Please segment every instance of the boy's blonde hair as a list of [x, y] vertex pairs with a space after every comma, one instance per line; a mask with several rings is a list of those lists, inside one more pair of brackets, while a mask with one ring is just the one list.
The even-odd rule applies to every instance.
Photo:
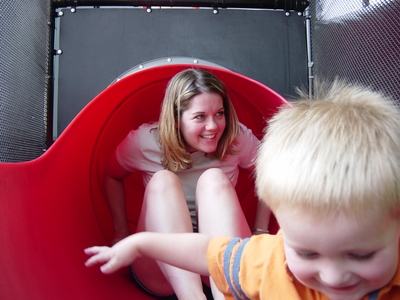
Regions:
[[166, 169], [174, 172], [191, 168], [193, 163], [190, 154], [186, 149], [185, 141], [180, 131], [181, 117], [183, 112], [189, 108], [192, 98], [197, 95], [204, 93], [217, 93], [222, 97], [225, 117], [226, 121], [226, 126], [216, 150], [213, 154], [217, 159], [222, 160], [229, 154], [236, 154], [233, 148], [235, 144], [235, 140], [239, 132], [240, 128], [237, 116], [234, 108], [229, 98], [224, 84], [215, 76], [209, 72], [201, 69], [187, 69], [180, 72], [173, 77], [168, 84], [162, 105], [158, 128], [159, 134], [158, 141], [163, 153], [162, 164]]
[[378, 93], [363, 87], [336, 81], [331, 84], [323, 83], [318, 87], [313, 100], [308, 99], [308, 95], [300, 92], [300, 100], [293, 103], [293, 107], [284, 107], [271, 119], [265, 133], [256, 163], [256, 183], [258, 196], [274, 211], [280, 208], [311, 211], [316, 217], [325, 218], [339, 212], [343, 212], [348, 216], [360, 217], [368, 210], [376, 210], [380, 212], [392, 211], [400, 202], [400, 112], [396, 104]]

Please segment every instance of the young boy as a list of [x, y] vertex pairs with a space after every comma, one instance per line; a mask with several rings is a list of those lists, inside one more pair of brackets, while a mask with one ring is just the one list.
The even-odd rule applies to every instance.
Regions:
[[281, 230], [277, 235], [258, 235], [246, 240], [224, 237], [210, 237], [199, 234], [183, 234], [167, 235], [152, 233], [141, 233], [130, 236], [113, 247], [94, 247], [84, 250], [89, 255], [94, 255], [86, 262], [87, 267], [101, 262], [103, 273], [111, 273], [124, 266], [128, 265], [136, 258], [144, 255], [198, 273], [212, 276], [215, 283], [228, 299], [321, 299], [344, 300], [375, 299], [400, 299], [399, 241], [400, 237], [400, 112], [396, 105], [379, 94], [364, 88], [336, 82], [330, 86], [322, 85], [313, 100], [305, 100], [309, 96], [302, 94], [303, 100], [294, 103], [292, 108], [282, 108], [269, 123], [256, 163], [256, 183], [258, 196], [271, 208], [279, 223]]

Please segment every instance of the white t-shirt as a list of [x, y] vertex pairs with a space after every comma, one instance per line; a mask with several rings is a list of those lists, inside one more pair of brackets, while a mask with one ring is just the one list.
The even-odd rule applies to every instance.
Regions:
[[[209, 168], [221, 168], [235, 186], [239, 175], [239, 167], [246, 169], [254, 165], [254, 159], [258, 149], [260, 142], [253, 134], [251, 130], [240, 124], [241, 130], [235, 150], [239, 153], [235, 155], [230, 155], [222, 162], [217, 159], [205, 156], [204, 152], [198, 151], [191, 154], [193, 161], [193, 168], [175, 173], [181, 181], [185, 193], [186, 199], [193, 223], [195, 224], [195, 194], [197, 181], [202, 173]], [[142, 171], [144, 185], [146, 186], [153, 174], [158, 171], [164, 169], [161, 160], [162, 153], [158, 143], [158, 123], [146, 124], [141, 125], [138, 129], [130, 131], [123, 141], [118, 146], [116, 152], [117, 160], [124, 169], [131, 172], [138, 171]]]

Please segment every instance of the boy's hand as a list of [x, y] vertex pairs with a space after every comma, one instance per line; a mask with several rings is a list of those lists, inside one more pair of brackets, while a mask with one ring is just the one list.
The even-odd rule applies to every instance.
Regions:
[[92, 256], [86, 261], [85, 265], [89, 267], [97, 264], [101, 264], [100, 268], [103, 273], [108, 274], [112, 273], [125, 266], [129, 265], [138, 257], [144, 256], [196, 273], [209, 276], [209, 269], [208, 271], [206, 256], [208, 244], [212, 237], [197, 233], [180, 233], [170, 234], [150, 232], [141, 232], [129, 236], [120, 241], [110, 248], [108, 247], [92, 247], [84, 250], [87, 255]]
[[85, 266], [90, 267], [98, 264], [102, 264], [100, 268], [103, 273], [108, 274], [112, 273], [125, 266], [128, 266], [138, 255], [135, 250], [129, 242], [129, 238], [119, 242], [110, 248], [105, 246], [101, 247], [97, 246], [88, 248], [83, 251], [88, 255], [92, 256], [86, 261]]

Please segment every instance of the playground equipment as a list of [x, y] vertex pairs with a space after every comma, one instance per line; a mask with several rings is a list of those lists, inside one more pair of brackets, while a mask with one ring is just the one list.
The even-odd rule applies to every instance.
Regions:
[[[133, 73], [112, 84], [88, 104], [76, 117], [56, 141], [42, 156], [30, 162], [0, 164], [0, 239], [1, 243], [0, 268], [0, 299], [122, 299], [126, 297], [133, 299], [153, 299], [134, 284], [127, 268], [108, 276], [102, 274], [98, 268], [85, 268], [84, 263], [87, 258], [83, 252], [84, 248], [95, 245], [108, 245], [112, 235], [111, 219], [104, 196], [101, 181], [106, 160], [128, 131], [145, 122], [158, 120], [159, 109], [168, 80], [179, 71], [196, 65], [181, 64], [154, 67]], [[285, 101], [282, 97], [267, 87], [251, 79], [228, 70], [209, 66], [201, 66], [212, 72], [226, 84], [240, 121], [253, 130], [256, 136], [261, 138], [267, 121]], [[144, 189], [140, 173], [134, 173], [125, 180], [128, 216], [131, 232], [135, 232]], [[250, 173], [242, 171], [236, 189], [249, 224], [254, 223], [256, 200]], [[273, 220], [270, 226], [270, 232], [276, 232], [278, 224]]]

